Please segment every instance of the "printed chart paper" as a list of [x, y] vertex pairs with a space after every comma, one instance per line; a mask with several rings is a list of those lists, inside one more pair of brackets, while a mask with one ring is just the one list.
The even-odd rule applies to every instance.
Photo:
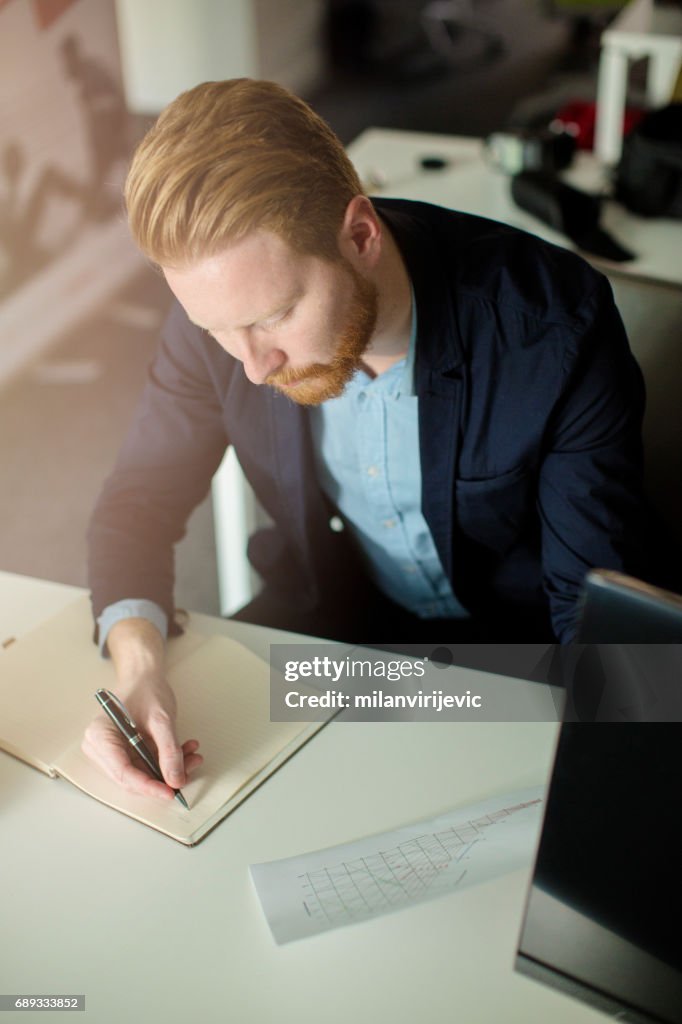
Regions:
[[251, 866], [252, 877], [275, 941], [281, 944], [391, 912], [473, 884], [495, 878], [529, 864], [535, 848], [543, 804], [544, 788], [539, 786], [497, 797], [389, 832], [307, 854]]

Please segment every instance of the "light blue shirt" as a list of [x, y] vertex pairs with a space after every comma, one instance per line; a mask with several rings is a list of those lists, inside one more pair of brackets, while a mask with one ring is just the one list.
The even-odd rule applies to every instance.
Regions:
[[[373, 379], [359, 368], [341, 396], [309, 410], [318, 481], [338, 511], [362, 553], [369, 576], [387, 597], [421, 618], [464, 618], [469, 615], [455, 598], [421, 510], [421, 466], [419, 450], [418, 401], [413, 382], [417, 326], [416, 305], [413, 294], [411, 337], [407, 356]], [[105, 653], [106, 636], [115, 622], [131, 617], [149, 618], [165, 636], [167, 629], [166, 614], [152, 601], [132, 599], [118, 602], [105, 608], [98, 620], [100, 649]]]
[[108, 606], [103, 610], [97, 621], [99, 629], [99, 647], [102, 654], [107, 656], [106, 643], [109, 632], [118, 621], [136, 617], [146, 619], [154, 624], [165, 639], [167, 635], [168, 625], [168, 618], [163, 609], [153, 601], [139, 598], [122, 600]]
[[361, 551], [368, 574], [380, 590], [398, 604], [421, 618], [464, 618], [468, 614], [455, 598], [442, 566], [429, 528], [421, 510], [421, 466], [419, 448], [418, 401], [413, 384], [417, 326], [414, 296], [411, 336], [407, 356], [373, 379], [360, 368], [340, 396], [310, 410], [312, 436], [319, 484], [336, 508]]

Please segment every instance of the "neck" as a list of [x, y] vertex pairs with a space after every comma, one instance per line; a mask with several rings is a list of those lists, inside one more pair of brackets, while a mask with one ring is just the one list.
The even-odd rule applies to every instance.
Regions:
[[378, 290], [379, 309], [376, 328], [370, 344], [362, 360], [363, 367], [374, 375], [382, 373], [404, 357], [408, 351], [411, 333], [412, 311], [412, 294], [410, 278], [397, 245], [384, 223], [382, 252], [373, 277]]

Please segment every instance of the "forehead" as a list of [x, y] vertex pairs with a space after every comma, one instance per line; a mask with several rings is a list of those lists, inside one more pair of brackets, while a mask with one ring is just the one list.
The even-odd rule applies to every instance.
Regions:
[[257, 231], [217, 254], [181, 267], [161, 267], [167, 282], [193, 322], [213, 329], [230, 327], [253, 322], [277, 309], [279, 304], [285, 302], [301, 290], [314, 268], [315, 258], [297, 253], [283, 240], [271, 232]]

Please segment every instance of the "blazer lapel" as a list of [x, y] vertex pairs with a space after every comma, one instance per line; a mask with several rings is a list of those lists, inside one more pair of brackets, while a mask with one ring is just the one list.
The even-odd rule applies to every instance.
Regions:
[[453, 579], [454, 494], [460, 446], [463, 397], [465, 387], [463, 346], [458, 328], [451, 283], [442, 264], [436, 241], [426, 227], [407, 216], [381, 207], [403, 255], [415, 294], [418, 327], [415, 364], [415, 387], [419, 402], [419, 436], [422, 482], [422, 509], [447, 577]]
[[419, 434], [422, 478], [422, 511], [433, 536], [434, 542], [447, 577], [452, 581], [454, 569], [453, 563], [454, 491], [459, 449], [459, 436], [462, 381], [455, 379], [445, 380], [434, 373], [428, 388], [419, 395]]

